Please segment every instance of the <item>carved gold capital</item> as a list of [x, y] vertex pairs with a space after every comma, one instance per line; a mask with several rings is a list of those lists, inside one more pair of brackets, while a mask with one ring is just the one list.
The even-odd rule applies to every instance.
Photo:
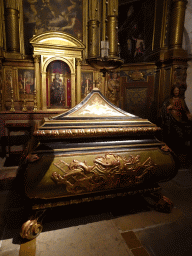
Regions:
[[76, 58], [76, 64], [77, 66], [81, 66], [82, 62], [82, 59], [78, 58]]
[[39, 55], [33, 55], [34, 61], [36, 63], [40, 63], [40, 60], [41, 56]]

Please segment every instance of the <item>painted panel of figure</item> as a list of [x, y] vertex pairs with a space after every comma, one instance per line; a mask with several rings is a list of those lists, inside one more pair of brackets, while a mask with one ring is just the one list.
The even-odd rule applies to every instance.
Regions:
[[84, 98], [92, 91], [93, 87], [93, 72], [88, 72], [88, 71], [86, 72], [82, 72], [81, 76], [82, 80], [81, 85], [81, 96], [82, 100]]
[[118, 72], [110, 72], [108, 75], [107, 92], [107, 97], [109, 101], [115, 105], [118, 105], [119, 101], [120, 93], [120, 73]]
[[65, 1], [59, 0], [29, 0], [23, 1], [24, 17], [24, 26], [25, 42], [25, 46], [27, 54], [31, 54], [32, 50], [29, 44], [29, 40], [33, 35], [43, 33], [49, 31], [57, 31], [66, 32], [82, 40], [82, 0], [69, 0]]
[[131, 2], [121, 0], [119, 3], [119, 13], [120, 13], [118, 21], [119, 26], [118, 30], [118, 34], [120, 46], [120, 56], [124, 61], [125, 63], [140, 62], [145, 61], [145, 52], [148, 51], [152, 44], [152, 39], [149, 35], [149, 30], [151, 35], [153, 35], [153, 25], [154, 5], [155, 7], [154, 1], [150, 0], [146, 1], [140, 0], [131, 1]]
[[47, 69], [47, 106], [51, 108], [56, 108], [67, 107], [67, 108], [71, 107], [71, 74], [69, 66], [64, 62], [60, 61], [54, 61], [49, 64], [49, 65]]
[[20, 98], [22, 98], [25, 90], [27, 100], [28, 99], [33, 99], [34, 90], [35, 82], [35, 77], [34, 69], [18, 69], [18, 86]]

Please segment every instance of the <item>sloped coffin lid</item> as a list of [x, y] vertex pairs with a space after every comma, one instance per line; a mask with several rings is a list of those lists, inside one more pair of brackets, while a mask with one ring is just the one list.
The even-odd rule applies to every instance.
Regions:
[[85, 130], [93, 130], [88, 133], [102, 133], [100, 129], [105, 129], [107, 134], [111, 132], [112, 128], [114, 134], [117, 130], [117, 134], [121, 132], [126, 133], [125, 129], [131, 129], [136, 128], [141, 130], [142, 127], [149, 130], [149, 129], [154, 128], [151, 130], [156, 131], [157, 127], [148, 120], [140, 118], [125, 111], [117, 107], [108, 101], [101, 93], [98, 88], [94, 88], [90, 94], [80, 103], [73, 108], [66, 112], [57, 116], [44, 119], [44, 123], [40, 126], [38, 131], [35, 132], [35, 135], [43, 135], [47, 134], [57, 136], [65, 136], [68, 132], [68, 136], [76, 134], [82, 135]]

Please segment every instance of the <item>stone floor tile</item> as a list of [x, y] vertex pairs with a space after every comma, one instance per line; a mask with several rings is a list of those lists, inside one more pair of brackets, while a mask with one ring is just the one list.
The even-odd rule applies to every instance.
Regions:
[[36, 254], [36, 239], [34, 239], [30, 241], [26, 241], [22, 243], [20, 247], [19, 256], [35, 256]]
[[130, 251], [132, 252], [134, 256], [150, 256], [150, 254], [144, 249], [146, 248], [141, 247], [139, 248], [137, 248]]
[[171, 213], [167, 214], [168, 213], [162, 213], [155, 211], [143, 212], [126, 216], [118, 217], [120, 218], [113, 219], [113, 221], [118, 228], [122, 231], [126, 231], [140, 229], [165, 223], [173, 222], [182, 216], [182, 214], [181, 210], [174, 208]]
[[129, 249], [131, 249], [135, 248], [140, 247], [142, 246], [140, 241], [139, 240], [136, 236], [134, 232], [132, 231], [127, 231], [129, 232], [125, 232], [121, 233], [122, 236], [128, 246]]
[[0, 250], [0, 255], [3, 256], [19, 256], [19, 250], [17, 249], [18, 250], [13, 250], [5, 251], [1, 252]]
[[3, 239], [1, 244], [0, 251], [0, 256], [1, 254], [2, 253], [9, 252], [11, 253], [13, 251], [18, 251], [19, 254], [20, 244], [16, 243], [14, 243], [12, 238], [9, 239], [5, 239], [5, 240]]
[[100, 221], [102, 222], [91, 223], [84, 225], [55, 230], [47, 232], [43, 232], [37, 237], [36, 242], [36, 256], [50, 256], [54, 255], [61, 256], [72, 256], [76, 255], [81, 256], [128, 256], [132, 256], [131, 252], [128, 248], [125, 242], [116, 228], [111, 221]]
[[182, 218], [177, 221], [173, 223], [163, 225], [156, 227], [145, 229], [135, 232], [136, 235], [148, 252], [151, 252], [152, 255], [157, 256], [191, 256], [192, 254], [192, 225], [189, 225], [188, 220], [184, 219], [186, 218]]

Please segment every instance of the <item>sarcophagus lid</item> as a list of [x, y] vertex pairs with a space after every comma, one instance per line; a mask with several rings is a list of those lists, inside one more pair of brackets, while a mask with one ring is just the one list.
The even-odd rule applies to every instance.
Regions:
[[25, 188], [26, 194], [29, 198], [48, 199], [67, 197], [114, 190], [128, 189], [135, 190], [139, 186], [152, 186], [157, 182], [168, 180], [174, 176], [177, 172], [172, 154], [170, 152], [162, 150], [164, 143], [155, 138], [155, 133], [161, 129], [146, 119], [141, 118], [126, 112], [112, 104], [105, 98], [96, 87], [82, 102], [65, 113], [49, 118], [45, 118], [37, 130], [34, 131], [33, 138], [35, 143], [31, 153], [38, 155], [39, 160], [29, 163], [25, 171]]
[[105, 98], [96, 87], [81, 103], [67, 112], [54, 117], [45, 118], [43, 124], [39, 128], [34, 134], [35, 136], [42, 137], [59, 138], [80, 137], [94, 136], [99, 137], [105, 136], [124, 135], [133, 135], [146, 134], [153, 133], [161, 129], [156, 126], [157, 125], [152, 124], [149, 120], [143, 119], [131, 114], [126, 112], [112, 104]]

